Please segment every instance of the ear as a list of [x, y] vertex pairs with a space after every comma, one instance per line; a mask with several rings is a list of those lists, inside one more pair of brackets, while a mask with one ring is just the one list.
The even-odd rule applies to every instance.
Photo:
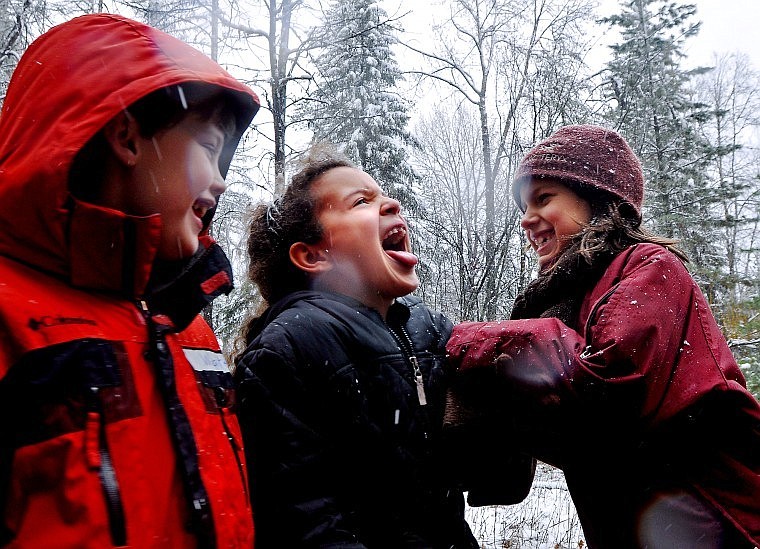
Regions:
[[126, 111], [122, 111], [112, 118], [103, 128], [103, 134], [111, 149], [115, 157], [122, 163], [127, 166], [134, 166], [138, 159], [140, 151], [138, 137], [140, 136], [138, 122]]
[[291, 245], [289, 252], [291, 261], [296, 267], [310, 275], [318, 275], [326, 272], [332, 269], [333, 265], [328, 251], [315, 244], [311, 245], [301, 242], [297, 242]]

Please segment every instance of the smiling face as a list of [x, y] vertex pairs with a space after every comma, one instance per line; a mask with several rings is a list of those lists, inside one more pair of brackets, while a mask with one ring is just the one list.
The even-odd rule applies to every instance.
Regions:
[[123, 189], [129, 190], [120, 194], [116, 204], [107, 204], [128, 214], [138, 216], [160, 215], [162, 223], [161, 237], [157, 257], [166, 261], [191, 257], [199, 247], [199, 235], [203, 229], [203, 217], [209, 209], [215, 207], [218, 198], [226, 187], [219, 169], [219, 160], [226, 136], [219, 122], [213, 118], [207, 119], [191, 113], [175, 125], [159, 131], [151, 138], [137, 135], [132, 142], [136, 153], [129, 163], [130, 173], [127, 183], [121, 183]]
[[540, 270], [546, 269], [555, 262], [570, 240], [592, 217], [591, 208], [587, 201], [581, 198], [570, 188], [557, 180], [546, 178], [533, 178], [520, 189], [520, 197], [524, 212], [521, 223], [530, 244], [538, 256]]
[[400, 213], [400, 204], [394, 199], [387, 197], [372, 177], [360, 170], [348, 167], [337, 167], [327, 171], [316, 180], [310, 190], [316, 204], [316, 214], [323, 230], [323, 239], [311, 248], [324, 260], [314, 280], [316, 287], [350, 296], [379, 311], [384, 315], [394, 299], [414, 291], [419, 283], [415, 269], [418, 259], [411, 251], [407, 225]]

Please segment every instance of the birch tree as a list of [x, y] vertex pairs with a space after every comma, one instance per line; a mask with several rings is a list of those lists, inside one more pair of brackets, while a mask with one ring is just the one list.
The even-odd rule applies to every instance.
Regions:
[[30, 43], [52, 25], [52, 17], [56, 12], [57, 3], [53, 2], [22, 0], [0, 0], [0, 104], [4, 98], [8, 84], [14, 69], [21, 56]]
[[[559, 37], [579, 37], [583, 31], [580, 25], [592, 13], [589, 3], [582, 0], [452, 0], [450, 19], [440, 26], [439, 50], [431, 52], [406, 44], [410, 49], [422, 55], [428, 68], [415, 71], [420, 77], [436, 84], [454, 110], [459, 104], [470, 104], [475, 110], [479, 129], [481, 169], [483, 180], [482, 219], [477, 230], [477, 245], [483, 249], [485, 260], [479, 267], [470, 297], [475, 302], [466, 309], [474, 312], [472, 319], [481, 320], [504, 316], [515, 294], [530, 274], [529, 265], [522, 263], [522, 253], [505, 253], [519, 250], [520, 235], [515, 207], [508, 199], [502, 202], [504, 209], [497, 209], [497, 198], [510, 197], [510, 183], [515, 164], [543, 129], [538, 113], [547, 114], [545, 121], [551, 124], [573, 117], [549, 115], [545, 107], [565, 102], [568, 93], [577, 97], [582, 85], [578, 83], [576, 69], [582, 57], [578, 50], [573, 57], [568, 49], [566, 60], [572, 59], [560, 76], [568, 85], [564, 95], [553, 101], [545, 101], [554, 90], [543, 90], [534, 85], [536, 76], [547, 67], [546, 62], [563, 47], [579, 47], [579, 42]], [[512, 277], [516, 269], [505, 269], [499, 263], [500, 257], [510, 257], [525, 268]], [[554, 64], [556, 70], [562, 65]]]
[[714, 282], [721, 285], [728, 301], [735, 302], [740, 301], [751, 295], [751, 284], [757, 274], [754, 268], [753, 256], [760, 248], [760, 243], [753, 238], [758, 218], [760, 199], [760, 181], [756, 178], [760, 167], [760, 157], [757, 151], [757, 131], [760, 125], [760, 75], [750, 64], [746, 56], [737, 54], [715, 57], [714, 69], [700, 77], [697, 83], [698, 99], [708, 106], [713, 115], [701, 125], [701, 135], [719, 152], [708, 166], [708, 173], [716, 183], [716, 202], [717, 214], [722, 220], [720, 227], [721, 243], [719, 247], [725, 254], [723, 276]]
[[255, 126], [263, 155], [253, 162], [268, 193], [279, 194], [284, 190], [288, 158], [299, 150], [288, 137], [288, 131], [297, 121], [293, 120], [294, 104], [302, 100], [304, 92], [297, 84], [313, 79], [308, 64], [307, 55], [312, 46], [311, 25], [298, 24], [299, 20], [313, 20], [305, 0], [264, 0], [253, 2], [230, 0], [216, 12], [225, 36], [225, 42], [231, 50], [228, 64], [231, 70], [254, 88], [262, 101], [262, 112], [258, 114]]
[[[480, 234], [485, 215], [485, 184], [482, 143], [477, 113], [472, 106], [461, 104], [454, 110], [440, 107], [424, 117], [414, 128], [420, 144], [416, 159], [423, 180], [431, 183], [420, 185], [418, 192], [424, 207], [415, 218], [416, 233], [414, 243], [421, 260], [418, 270], [421, 282], [419, 293], [426, 302], [443, 311], [456, 320], [474, 319], [481, 315], [478, 296], [482, 291], [484, 268], [489, 259]], [[499, 252], [493, 260], [506, 279], [515, 276], [513, 264], [513, 256], [522, 252], [503, 245], [496, 245]], [[515, 227], [517, 211], [508, 204], [510, 196], [500, 193], [495, 196], [495, 210], [508, 213], [512, 218], [505, 221], [505, 226]], [[499, 309], [498, 314], [508, 316], [507, 309]]]

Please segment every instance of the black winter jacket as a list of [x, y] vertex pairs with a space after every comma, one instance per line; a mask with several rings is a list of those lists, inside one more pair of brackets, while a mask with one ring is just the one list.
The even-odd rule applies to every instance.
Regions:
[[[440, 437], [445, 396], [444, 361], [445, 345], [452, 328], [450, 321], [412, 297], [401, 298], [390, 307], [385, 323], [377, 312], [346, 296], [311, 291], [294, 293], [267, 310], [255, 326], [255, 335], [237, 366], [236, 377], [241, 399], [239, 410], [249, 462], [257, 549], [318, 547], [363, 548], [478, 548], [464, 517], [463, 493], [449, 485], [434, 449]], [[424, 395], [416, 384], [415, 361], [424, 382]]]

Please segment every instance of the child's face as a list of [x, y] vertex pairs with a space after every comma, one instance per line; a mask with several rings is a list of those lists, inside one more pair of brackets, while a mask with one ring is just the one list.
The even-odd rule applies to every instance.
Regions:
[[522, 217], [521, 223], [530, 244], [538, 256], [540, 270], [547, 268], [557, 259], [562, 251], [569, 243], [569, 237], [577, 233], [591, 218], [591, 208], [587, 201], [581, 198], [571, 189], [557, 180], [544, 178], [533, 178], [521, 188], [520, 196], [525, 212]]
[[372, 177], [360, 170], [347, 167], [337, 167], [326, 172], [313, 184], [311, 191], [316, 203], [316, 212], [324, 233], [323, 239], [317, 245], [324, 254], [328, 268], [318, 276], [317, 283], [322, 288], [353, 297], [384, 314], [394, 299], [414, 291], [419, 283], [415, 270], [418, 259], [411, 251], [407, 225], [400, 213], [400, 204], [394, 199], [387, 197]]
[[137, 137], [139, 153], [132, 171], [131, 192], [126, 204], [119, 209], [133, 215], [160, 214], [162, 222], [162, 235], [157, 255], [159, 259], [174, 260], [190, 257], [197, 250], [199, 243], [198, 237], [203, 228], [202, 218], [208, 210], [215, 206], [218, 198], [226, 187], [219, 170], [219, 159], [225, 140], [225, 134], [215, 119], [205, 120], [191, 113], [179, 123], [161, 131], [151, 138]]

